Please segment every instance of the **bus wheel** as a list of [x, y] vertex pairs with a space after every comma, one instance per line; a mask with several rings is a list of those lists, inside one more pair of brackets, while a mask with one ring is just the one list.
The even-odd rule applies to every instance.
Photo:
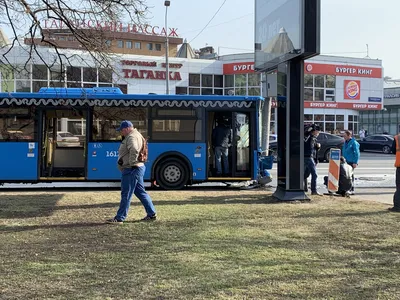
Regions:
[[159, 185], [162, 189], [169, 190], [178, 190], [183, 188], [189, 179], [188, 177], [189, 173], [185, 164], [181, 161], [175, 158], [171, 158], [166, 160], [159, 163], [156, 169], [156, 180]]

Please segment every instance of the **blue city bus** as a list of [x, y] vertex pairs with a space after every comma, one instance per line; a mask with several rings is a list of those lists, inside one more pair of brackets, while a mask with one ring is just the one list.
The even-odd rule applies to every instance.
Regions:
[[[238, 182], [258, 179], [260, 175], [259, 161], [259, 111], [264, 99], [262, 97], [250, 96], [189, 95], [123, 94], [119, 88], [111, 87], [100, 88], [42, 88], [36, 93], [0, 93], [0, 155], [1, 159], [0, 184], [8, 183], [79, 182], [118, 182], [121, 176], [116, 164], [121, 137], [116, 130], [121, 120], [129, 119], [148, 141], [149, 157], [146, 166], [145, 181], [167, 190], [180, 189], [187, 185], [206, 182]], [[228, 123], [233, 133], [233, 141], [229, 151], [229, 173], [224, 175], [216, 174], [212, 134], [213, 130], [221, 119]]]

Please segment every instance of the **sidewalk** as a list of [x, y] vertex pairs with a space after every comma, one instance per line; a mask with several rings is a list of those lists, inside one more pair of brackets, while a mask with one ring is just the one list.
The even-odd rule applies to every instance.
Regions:
[[375, 187], [377, 188], [356, 188], [355, 191], [355, 195], [351, 196], [351, 198], [355, 198], [356, 199], [373, 201], [390, 205], [393, 205], [393, 197], [395, 190], [395, 188], [381, 188]]

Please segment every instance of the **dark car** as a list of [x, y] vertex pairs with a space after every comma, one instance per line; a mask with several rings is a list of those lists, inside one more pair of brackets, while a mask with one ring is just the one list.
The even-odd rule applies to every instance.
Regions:
[[[330, 149], [335, 148], [343, 149], [342, 148], [345, 139], [339, 136], [323, 132], [320, 132], [319, 136], [317, 138], [318, 143], [322, 144], [321, 145], [320, 151], [318, 153], [318, 160], [322, 162], [323, 161], [329, 161], [329, 159]], [[274, 160], [276, 163], [277, 159], [277, 142], [271, 142], [269, 148], [272, 152], [271, 154], [274, 156]]]
[[394, 137], [390, 135], [384, 134], [373, 134], [375, 135], [370, 135], [366, 137], [362, 140], [356, 140], [359, 142], [360, 146], [360, 151], [375, 151], [382, 152], [386, 154], [388, 154], [392, 153], [391, 148], [393, 143]]

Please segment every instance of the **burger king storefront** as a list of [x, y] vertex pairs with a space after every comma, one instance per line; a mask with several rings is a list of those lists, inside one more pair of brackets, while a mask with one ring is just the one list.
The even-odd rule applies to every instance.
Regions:
[[352, 131], [356, 134], [359, 130], [360, 117], [359, 116], [361, 111], [379, 111], [383, 109], [383, 77], [382, 62], [379, 60], [326, 56], [318, 56], [305, 62], [304, 69], [304, 115], [304, 121], [318, 124], [325, 132], [334, 133], [340, 133], [347, 129]]

